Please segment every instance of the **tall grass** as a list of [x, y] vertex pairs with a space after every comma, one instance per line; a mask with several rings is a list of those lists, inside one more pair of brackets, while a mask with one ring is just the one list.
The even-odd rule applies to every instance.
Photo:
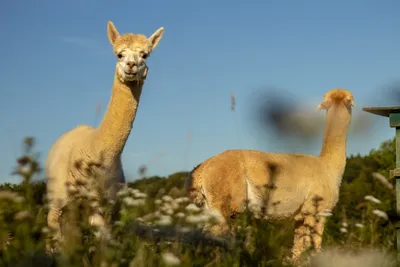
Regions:
[[[75, 201], [65, 208], [62, 227], [66, 237], [58, 251], [49, 254], [45, 244], [51, 244], [51, 231], [46, 225], [47, 207], [45, 196], [41, 199], [31, 177], [41, 174], [33, 138], [27, 138], [25, 142], [25, 154], [18, 159], [14, 174], [21, 178], [21, 190], [15, 190], [10, 186], [0, 190], [0, 266], [90, 266], [111, 267], [124, 266], [130, 267], [177, 266], [276, 266], [292, 266], [286, 259], [290, 254], [294, 228], [293, 222], [271, 222], [255, 219], [249, 211], [239, 215], [231, 221], [231, 236], [223, 238], [212, 237], [202, 231], [204, 224], [216, 224], [222, 219], [216, 214], [207, 212], [191, 203], [188, 198], [177, 192], [174, 197], [165, 193], [153, 198], [135, 188], [125, 187], [119, 190], [117, 202], [93, 199], [89, 193], [84, 194], [74, 189], [70, 193], [75, 195]], [[345, 209], [332, 211], [340, 216], [342, 221], [340, 226], [329, 226], [331, 213], [327, 212], [328, 230], [324, 232], [324, 252], [309, 260], [304, 260], [304, 266], [395, 266], [393, 256], [394, 228], [387, 215], [380, 207], [384, 199], [379, 200], [370, 194], [359, 205], [364, 206], [360, 215], [354, 218], [348, 216]], [[89, 216], [102, 212], [108, 221], [106, 229], [101, 225], [89, 224]]]

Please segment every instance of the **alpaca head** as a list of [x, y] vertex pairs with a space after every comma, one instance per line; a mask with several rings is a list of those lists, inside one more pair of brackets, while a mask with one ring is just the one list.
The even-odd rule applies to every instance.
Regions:
[[122, 82], [130, 82], [135, 81], [139, 82], [145, 80], [147, 75], [148, 69], [146, 61], [152, 51], [158, 44], [162, 37], [164, 30], [163, 26], [156, 31], [148, 38], [141, 34], [137, 34], [129, 33], [120, 35], [113, 23], [109, 20], [107, 27], [108, 38], [112, 46], [117, 59], [116, 74]]
[[328, 110], [331, 106], [333, 104], [338, 104], [342, 103], [350, 110], [355, 106], [354, 103], [354, 99], [353, 95], [350, 91], [339, 88], [337, 88], [327, 92], [324, 96], [324, 98], [317, 108], [319, 110], [324, 109]]

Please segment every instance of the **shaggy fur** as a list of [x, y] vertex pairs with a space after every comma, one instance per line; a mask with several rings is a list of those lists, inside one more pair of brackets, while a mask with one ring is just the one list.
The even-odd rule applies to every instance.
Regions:
[[[248, 206], [257, 216], [270, 220], [278, 220], [291, 218], [296, 221], [296, 225], [292, 255], [293, 259], [299, 258], [300, 254], [313, 245], [316, 250], [320, 250], [324, 225], [324, 217], [315, 215], [327, 209], [332, 210], [335, 206], [338, 200], [340, 184], [346, 163], [346, 141], [348, 128], [351, 120], [351, 109], [354, 104], [353, 95], [348, 91], [341, 89], [335, 89], [326, 93], [323, 101], [317, 108], [327, 110], [326, 124], [321, 153], [317, 156], [298, 154], [276, 153], [269, 153], [253, 150], [229, 150], [221, 153], [203, 162], [187, 176], [185, 185], [188, 196], [199, 205], [204, 205], [209, 209], [220, 212], [226, 217], [232, 216], [233, 214], [243, 212], [248, 201]], [[226, 230], [226, 223], [210, 228], [213, 233], [220, 233]]]

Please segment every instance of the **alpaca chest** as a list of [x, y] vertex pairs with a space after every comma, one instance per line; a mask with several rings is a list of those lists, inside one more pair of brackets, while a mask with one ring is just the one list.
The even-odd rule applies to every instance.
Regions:
[[124, 183], [125, 181], [124, 173], [123, 172], [121, 162], [116, 161], [110, 162], [103, 162], [100, 164], [94, 164], [93, 161], [89, 161], [85, 160], [80, 162], [80, 165], [76, 168], [72, 169], [70, 173], [72, 179], [75, 183], [77, 185], [86, 191], [95, 191], [96, 195], [100, 195], [109, 199], [115, 199], [118, 188], [120, 183]]

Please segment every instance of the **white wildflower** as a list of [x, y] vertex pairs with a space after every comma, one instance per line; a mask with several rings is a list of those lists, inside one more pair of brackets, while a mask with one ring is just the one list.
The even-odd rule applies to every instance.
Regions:
[[117, 193], [117, 197], [119, 198], [122, 198], [127, 196], [129, 195], [129, 191], [128, 188], [125, 188], [121, 190]]
[[348, 226], [347, 222], [342, 222], [342, 226], [343, 228], [347, 228]]
[[92, 201], [90, 204], [90, 206], [94, 209], [99, 207], [99, 202], [97, 201]]
[[162, 257], [165, 263], [165, 264], [173, 266], [178, 265], [181, 263], [180, 259], [173, 254], [169, 252], [166, 252], [162, 254]]
[[360, 223], [357, 223], [354, 225], [358, 228], [364, 228], [364, 225]]
[[157, 225], [161, 225], [164, 226], [172, 224], [172, 220], [170, 216], [168, 215], [163, 215], [161, 216], [160, 216], [159, 220], [155, 222]]
[[372, 202], [378, 204], [382, 203], [381, 202], [380, 200], [370, 195], [368, 195], [364, 197], [364, 199]]
[[123, 199], [123, 203], [128, 206], [133, 206], [133, 204], [132, 204], [135, 200], [131, 197], [126, 197]]
[[18, 197], [14, 198], [14, 202], [19, 203], [21, 203], [25, 201], [25, 198], [21, 196], [16, 196]]
[[181, 218], [185, 217], [185, 214], [182, 212], [178, 212], [180, 213], [175, 214], [176, 217]]
[[174, 213], [174, 212], [171, 205], [169, 203], [165, 203], [160, 207], [160, 211], [161, 211], [166, 214], [171, 215]]
[[388, 220], [388, 215], [386, 214], [387, 213], [378, 209], [374, 209], [372, 212], [377, 216], [385, 220]]
[[194, 204], [192, 203], [188, 205], [187, 204], [186, 210], [188, 211], [197, 212], [201, 210], [201, 208], [200, 208]]
[[163, 202], [159, 199], [157, 199], [156, 201], [155, 199], [155, 204], [159, 205]]
[[96, 213], [92, 215], [91, 214], [89, 221], [90, 225], [94, 226], [95, 227], [99, 227], [99, 228], [105, 225], [104, 219], [103, 218], [100, 214]]
[[108, 203], [110, 205], [115, 205], [116, 202], [113, 200], [109, 200]]
[[17, 220], [21, 221], [27, 219], [31, 217], [30, 213], [29, 212], [25, 210], [26, 211], [21, 211], [15, 214], [14, 219]]
[[141, 206], [145, 204], [145, 200], [143, 199], [135, 199], [131, 197], [125, 197], [123, 200], [124, 204], [129, 207], [134, 207]]
[[174, 210], [176, 210], [180, 208], [180, 207], [177, 201], [175, 200], [174, 200], [169, 203], [171, 208]]
[[187, 233], [191, 231], [192, 230], [188, 227], [181, 227], [180, 229], [179, 227], [179, 232], [183, 233]]
[[20, 196], [16, 193], [11, 191], [5, 190], [2, 191], [0, 191], [0, 200], [4, 200], [16, 202], [18, 203], [18, 199], [22, 197]]
[[165, 214], [169, 215], [172, 215], [174, 212], [174, 210], [170, 207], [164, 207], [164, 209], [162, 210]]
[[119, 221], [115, 221], [114, 224], [116, 226], [122, 226], [125, 224], [123, 222]]
[[141, 192], [137, 189], [131, 188], [127, 188], [127, 190], [129, 193], [130, 194], [134, 195], [135, 194], [139, 192]]
[[343, 233], [347, 233], [348, 232], [347, 229], [342, 227], [341, 229], [340, 227], [340, 231]]
[[181, 198], [177, 198], [176, 201], [177, 203], [182, 204], [180, 203], [185, 203], [190, 202], [190, 199], [187, 197], [179, 197]]
[[331, 210], [327, 209], [317, 214], [319, 216], [325, 217], [329, 217], [333, 215], [332, 214]]
[[391, 190], [393, 189], [393, 185], [388, 181], [386, 177], [381, 174], [377, 172], [373, 172], [375, 173], [372, 173], [372, 176], [377, 180], [380, 182], [386, 187]]
[[145, 199], [136, 199], [134, 205], [135, 206], [141, 206], [145, 205]]
[[159, 214], [154, 213], [151, 213], [147, 214], [142, 217], [144, 221], [146, 221], [154, 219], [154, 218], [159, 216]]
[[170, 204], [171, 203], [163, 203], [161, 207], [160, 206], [160, 210], [169, 209], [171, 209], [172, 208]]
[[159, 211], [155, 211], [153, 214], [155, 215], [153, 216], [159, 217], [163, 214]]
[[18, 172], [19, 170], [20, 174], [25, 175], [29, 175], [31, 172], [31, 168], [28, 166], [22, 166], [18, 167]]
[[142, 199], [143, 198], [147, 198], [147, 194], [143, 193], [139, 191], [140, 192], [136, 192], [133, 194], [135, 198]]
[[197, 215], [189, 215], [186, 217], [186, 221], [189, 223], [194, 224], [200, 224], [206, 222], [208, 220], [208, 216], [207, 216], [204, 214], [201, 214]]
[[212, 210], [207, 212], [206, 213], [207, 217], [208, 215], [208, 219], [217, 223], [223, 223], [225, 220], [221, 213], [217, 211]]
[[[95, 252], [96, 251], [96, 247], [94, 246], [90, 246], [88, 250], [90, 251], [88, 252]], [[104, 264], [99, 265], [102, 267], [104, 267]]]
[[168, 195], [164, 195], [162, 198], [163, 201], [165, 202], [169, 202], [173, 201], [173, 198], [172, 197]]

